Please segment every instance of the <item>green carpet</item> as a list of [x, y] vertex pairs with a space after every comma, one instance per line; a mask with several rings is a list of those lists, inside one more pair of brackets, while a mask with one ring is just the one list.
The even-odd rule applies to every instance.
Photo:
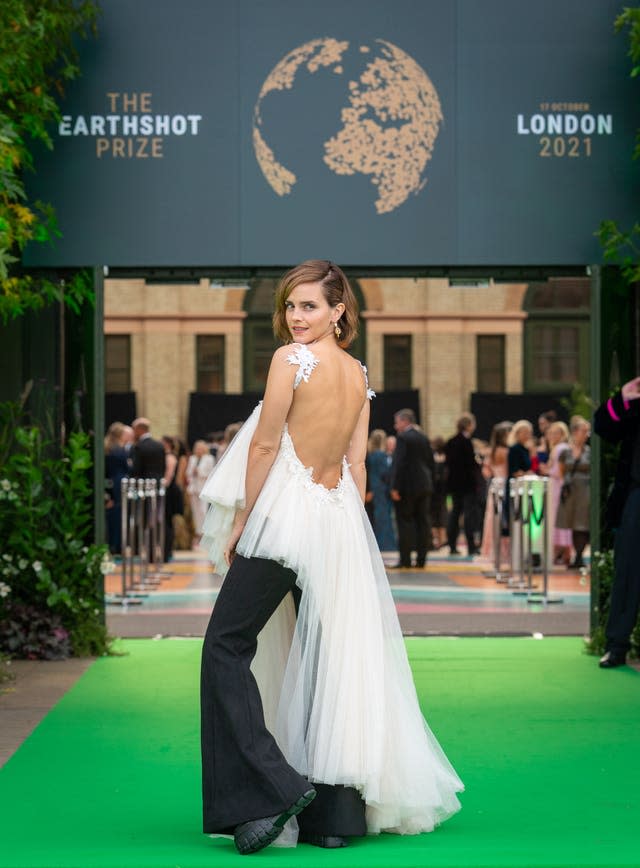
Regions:
[[[379, 866], [383, 868], [472, 868], [476, 866], [639, 866], [640, 858], [637, 805], [640, 764], [640, 677], [630, 669], [602, 672], [594, 659], [583, 655], [579, 639], [437, 639], [409, 639], [407, 643], [419, 693], [427, 718], [466, 785], [462, 811], [432, 834], [401, 838], [390, 835], [363, 839], [342, 851], [325, 851], [306, 845], [290, 850], [270, 848], [248, 859], [263, 866]], [[128, 655], [97, 660], [0, 772], [0, 868], [211, 868], [241, 863], [228, 839], [211, 839], [200, 834], [198, 715], [199, 640], [139, 640], [122, 643]]]

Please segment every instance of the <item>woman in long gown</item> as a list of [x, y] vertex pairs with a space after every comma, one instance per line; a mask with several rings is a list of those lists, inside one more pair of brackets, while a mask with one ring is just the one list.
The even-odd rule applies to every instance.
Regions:
[[393, 524], [393, 504], [390, 493], [390, 469], [391, 465], [386, 452], [386, 445], [387, 435], [383, 429], [374, 429], [369, 437], [366, 467], [368, 486], [367, 497], [371, 497], [372, 515], [372, 524], [377, 543], [381, 552], [397, 551], [397, 538]]
[[205, 440], [196, 440], [193, 446], [193, 454], [189, 457], [186, 469], [187, 490], [190, 500], [195, 536], [199, 539], [202, 534], [206, 507], [200, 496], [204, 486], [214, 466], [214, 459]]
[[562, 473], [560, 456], [569, 449], [569, 431], [565, 423], [560, 421], [552, 423], [548, 429], [547, 435], [550, 449], [549, 461], [545, 468], [549, 479], [549, 514], [547, 523], [551, 545], [550, 549], [553, 553], [554, 563], [561, 563], [568, 564], [572, 542], [572, 535], [569, 529], [557, 527], [556, 521], [562, 485]]
[[575, 553], [573, 561], [569, 564], [569, 568], [578, 570], [584, 567], [583, 552], [589, 541], [590, 517], [590, 447], [587, 442], [590, 435], [590, 423], [580, 415], [574, 415], [570, 421], [570, 448], [559, 455], [559, 462], [563, 485], [568, 491], [563, 499], [562, 490], [556, 518], [556, 528], [570, 529], [572, 534], [572, 542]]
[[203, 539], [210, 547], [213, 562], [230, 564], [210, 621], [203, 648], [201, 689], [204, 832], [233, 834], [239, 852], [252, 853], [272, 843], [298, 814], [299, 840], [325, 847], [346, 846], [348, 837], [384, 831], [417, 833], [429, 830], [458, 810], [461, 782], [422, 717], [382, 559], [363, 507], [369, 406], [365, 369], [345, 351], [357, 332], [356, 300], [342, 271], [330, 262], [312, 259], [286, 273], [276, 293], [274, 331], [287, 344], [274, 352], [263, 401], [243, 426], [205, 486], [202, 496], [211, 503]]
[[[512, 426], [510, 422], [502, 422], [493, 426], [490, 439], [490, 449], [488, 465], [486, 469], [486, 479], [503, 479], [506, 489], [506, 482], [508, 475], [508, 438]], [[481, 555], [488, 558], [495, 559], [494, 522], [494, 506], [493, 497], [489, 494], [486, 505], [484, 520], [481, 550]], [[508, 546], [508, 538], [501, 533], [500, 537], [501, 553], [501, 563], [507, 562], [509, 557]], [[502, 524], [502, 510], [499, 517]]]

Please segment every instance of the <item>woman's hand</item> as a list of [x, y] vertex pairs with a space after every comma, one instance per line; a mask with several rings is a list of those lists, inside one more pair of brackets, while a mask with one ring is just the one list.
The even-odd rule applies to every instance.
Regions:
[[622, 390], [622, 396], [624, 400], [629, 401], [640, 398], [640, 377], [637, 377], [623, 385]]
[[235, 556], [237, 543], [244, 529], [245, 523], [244, 519], [240, 520], [236, 519], [232, 528], [231, 534], [224, 549], [224, 558], [227, 566], [230, 566]]

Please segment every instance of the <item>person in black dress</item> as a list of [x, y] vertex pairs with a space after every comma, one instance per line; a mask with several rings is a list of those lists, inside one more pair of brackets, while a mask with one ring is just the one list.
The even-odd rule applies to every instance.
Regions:
[[121, 522], [122, 518], [121, 503], [121, 480], [129, 475], [129, 455], [126, 445], [132, 437], [132, 429], [117, 421], [110, 425], [104, 440], [106, 493], [105, 494], [107, 540], [111, 554], [120, 554], [122, 542], [121, 537]]
[[165, 456], [166, 468], [163, 480], [165, 488], [165, 528], [164, 551], [164, 563], [169, 562], [173, 555], [174, 534], [173, 519], [174, 515], [182, 515], [184, 510], [183, 494], [177, 482], [178, 464], [178, 457], [176, 453], [176, 445], [174, 439], [168, 435], [163, 435], [162, 442], [165, 449]]
[[620, 443], [620, 453], [616, 469], [615, 482], [607, 503], [607, 523], [615, 532], [614, 559], [615, 570], [606, 635], [606, 652], [599, 662], [600, 668], [611, 669], [625, 664], [630, 645], [630, 636], [636, 624], [640, 605], [640, 572], [637, 553], [637, 541], [640, 524], [640, 399], [640, 376], [630, 381], [596, 410], [594, 420], [594, 432], [610, 443]]
[[475, 417], [469, 412], [459, 418], [457, 424], [457, 434], [448, 440], [445, 447], [447, 470], [447, 486], [452, 498], [452, 508], [449, 516], [447, 530], [448, 543], [451, 555], [458, 555], [457, 545], [460, 517], [464, 516], [464, 529], [469, 555], [474, 555], [479, 553], [474, 537], [474, 532], [476, 528], [478, 467], [471, 438], [476, 426]]

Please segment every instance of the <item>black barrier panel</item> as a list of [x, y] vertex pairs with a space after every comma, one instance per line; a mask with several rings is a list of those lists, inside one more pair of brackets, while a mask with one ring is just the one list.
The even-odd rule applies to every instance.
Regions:
[[[210, 433], [224, 429], [228, 424], [245, 421], [249, 416], [262, 396], [254, 393], [235, 394], [194, 392], [190, 394], [188, 425], [188, 440], [190, 447], [198, 439], [203, 439]], [[419, 405], [419, 394], [417, 390], [379, 392], [371, 404], [370, 429], [382, 428], [389, 434], [393, 433], [393, 416], [398, 410], [408, 408], [414, 410], [418, 422], [420, 422]]]
[[116, 393], [113, 392], [105, 394], [105, 431], [114, 422], [119, 421], [127, 425], [137, 417], [137, 401], [135, 392], [126, 392]]
[[208, 434], [222, 430], [228, 425], [238, 422], [243, 422], [247, 419], [262, 396], [255, 393], [234, 394], [224, 393], [210, 393], [190, 392], [187, 432], [188, 445], [191, 449], [195, 441], [199, 439], [205, 439]]
[[30, 194], [56, 205], [63, 237], [52, 247], [31, 247], [28, 265], [67, 266], [103, 264], [115, 267], [283, 267], [307, 257], [329, 257], [347, 266], [381, 266], [582, 265], [602, 258], [594, 232], [605, 217], [633, 223], [638, 192], [638, 167], [631, 161], [637, 117], [637, 91], [630, 77], [625, 40], [612, 31], [619, 0], [324, 0], [183, 0], [104, 0], [98, 42], [82, 45], [83, 77], [69, 88], [62, 121], [53, 134], [55, 151], [39, 155]]
[[493, 426], [503, 421], [510, 421], [514, 423], [522, 419], [529, 420], [537, 432], [537, 421], [540, 415], [547, 411], [555, 411], [559, 421], [568, 421], [568, 411], [558, 394], [550, 395], [531, 393], [514, 394], [498, 393], [471, 393], [471, 412], [475, 415], [477, 424], [475, 436], [488, 441], [490, 437]]

